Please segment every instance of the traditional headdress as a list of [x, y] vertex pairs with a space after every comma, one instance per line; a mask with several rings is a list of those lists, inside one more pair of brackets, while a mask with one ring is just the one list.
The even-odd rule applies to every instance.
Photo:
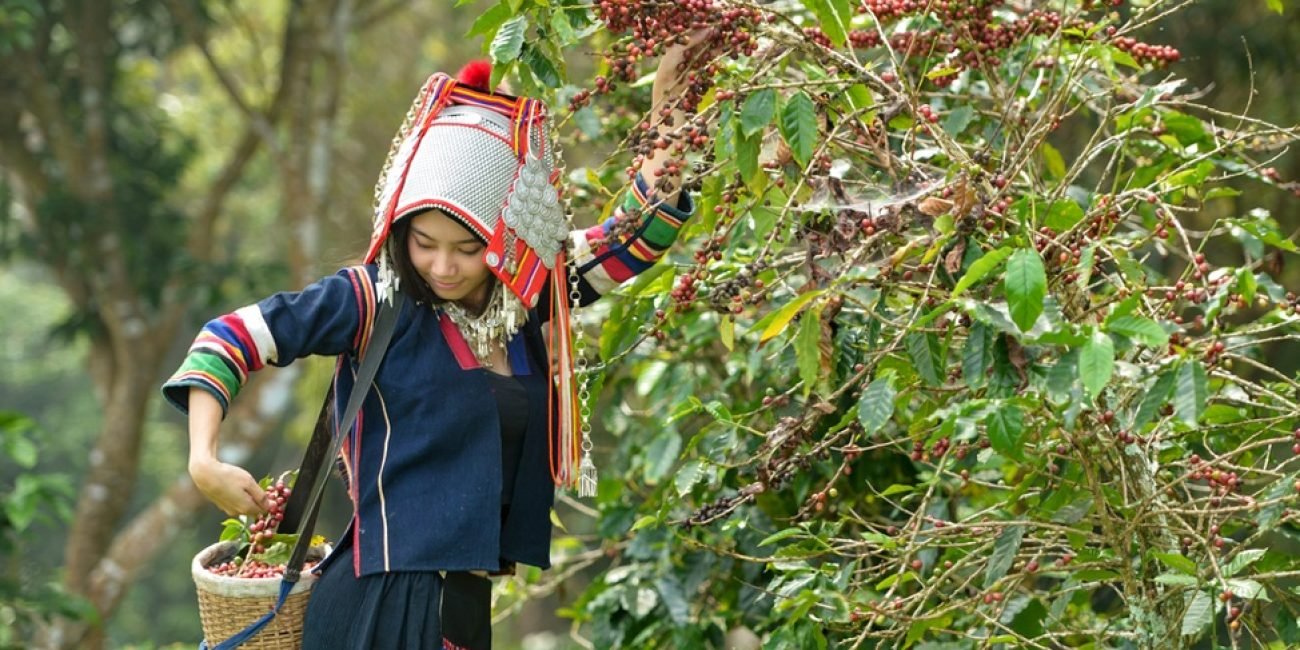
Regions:
[[483, 358], [493, 345], [504, 345], [522, 325], [550, 278], [551, 371], [557, 374], [549, 383], [552, 405], [559, 405], [559, 418], [550, 418], [551, 474], [557, 485], [579, 488], [580, 495], [594, 495], [594, 468], [581, 452], [591, 444], [581, 439], [574, 366], [565, 244], [572, 230], [558, 193], [549, 140], [550, 123], [542, 101], [487, 91], [491, 65], [478, 61], [463, 68], [457, 79], [437, 72], [424, 83], [395, 139], [376, 187], [374, 230], [365, 261], [379, 263], [379, 298], [390, 302], [398, 283], [389, 248], [406, 242], [390, 242], [388, 235], [395, 221], [424, 210], [438, 208], [486, 242], [483, 259], [500, 282], [483, 314], [475, 318], [453, 303], [440, 304]]

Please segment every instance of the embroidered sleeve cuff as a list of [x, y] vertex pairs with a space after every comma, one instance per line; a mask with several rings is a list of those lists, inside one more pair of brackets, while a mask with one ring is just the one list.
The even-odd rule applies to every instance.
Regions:
[[[681, 194], [675, 207], [653, 203], [648, 184], [639, 174], [612, 215], [603, 223], [583, 231], [575, 231], [572, 238], [579, 273], [598, 293], [603, 294], [651, 267], [671, 246], [685, 221], [693, 215], [695, 208], [693, 199], [686, 193]], [[628, 226], [634, 224], [635, 228], [628, 232]]]
[[167, 402], [188, 415], [188, 401], [190, 389], [195, 386], [209, 393], [220, 403], [224, 417], [234, 396], [238, 393], [241, 384], [234, 370], [221, 357], [204, 351], [193, 351], [186, 359], [180, 368], [161, 388]]
[[[695, 209], [693, 197], [687, 192], [683, 191], [679, 194], [676, 207], [661, 203], [655, 206], [657, 212], [671, 218], [680, 224], [694, 215]], [[640, 207], [644, 207], [653, 200], [652, 189], [647, 181], [641, 174], [637, 173], [633, 187], [634, 191], [630, 193]]]

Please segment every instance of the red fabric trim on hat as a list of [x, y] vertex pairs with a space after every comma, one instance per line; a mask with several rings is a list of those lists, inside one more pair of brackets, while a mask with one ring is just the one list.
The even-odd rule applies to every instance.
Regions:
[[399, 209], [394, 211], [395, 216], [391, 220], [395, 222], [417, 211], [435, 208], [442, 210], [474, 234], [480, 236], [486, 241], [491, 237], [491, 233], [485, 230], [482, 225], [470, 216], [467, 210], [460, 206], [444, 199], [423, 199], [403, 206]]

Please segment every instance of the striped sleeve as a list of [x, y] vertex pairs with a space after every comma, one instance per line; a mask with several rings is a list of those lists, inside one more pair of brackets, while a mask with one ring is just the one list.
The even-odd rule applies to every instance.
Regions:
[[[627, 280], [648, 269], [670, 248], [683, 224], [693, 215], [695, 208], [692, 198], [685, 191], [681, 194], [677, 206], [652, 203], [649, 186], [639, 173], [615, 213], [603, 223], [588, 229], [572, 232], [574, 257], [580, 275], [597, 294], [607, 293]], [[629, 229], [625, 223], [631, 219], [635, 226]]]
[[376, 305], [373, 267], [358, 266], [344, 269], [297, 292], [280, 293], [212, 320], [205, 324], [195, 339], [179, 369], [164, 383], [162, 390], [167, 401], [183, 412], [188, 412], [188, 396], [191, 388], [197, 387], [213, 395], [220, 402], [224, 414], [252, 373], [268, 365], [284, 366], [296, 359], [315, 354], [335, 355], [362, 350], [368, 341]]

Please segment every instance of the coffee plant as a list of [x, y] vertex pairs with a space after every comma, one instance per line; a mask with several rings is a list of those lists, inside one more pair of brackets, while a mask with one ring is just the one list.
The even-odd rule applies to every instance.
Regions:
[[[565, 559], [552, 573], [506, 587], [515, 595], [540, 594], [588, 565], [604, 569], [566, 612], [595, 647], [740, 647], [951, 648], [1103, 648], [1252, 647], [1300, 643], [1296, 517], [1300, 503], [1300, 388], [1295, 369], [1300, 305], [1280, 275], [1296, 239], [1242, 192], [1300, 192], [1273, 167], [1300, 132], [1205, 103], [1206, 92], [1178, 78], [1178, 44], [1159, 42], [1159, 23], [1186, 1], [806, 0], [801, 2], [502, 0], [474, 25], [502, 77], [557, 107], [562, 143], [610, 143], [613, 157], [580, 169], [570, 144], [565, 192], [574, 206], [608, 210], [638, 159], [662, 148], [678, 154], [661, 183], [679, 173], [699, 206], [669, 257], [590, 312], [589, 350], [602, 477], [592, 531], [557, 543]], [[673, 105], [650, 108], [647, 73], [673, 43], [692, 43]], [[599, 67], [591, 81], [569, 78], [564, 54], [595, 51]]]
[[[226, 520], [219, 542], [236, 542], [234, 555], [205, 568], [218, 575], [242, 578], [278, 578], [282, 576], [293, 549], [298, 540], [298, 534], [277, 533], [277, 529], [284, 516], [284, 507], [292, 491], [292, 487], [297, 471], [290, 471], [275, 479], [266, 476], [258, 484], [266, 492], [271, 504], [266, 513], [255, 518], [251, 523], [246, 515]], [[312, 546], [324, 545], [325, 539], [321, 536], [313, 536]], [[308, 572], [317, 561], [306, 561], [303, 570]]]

